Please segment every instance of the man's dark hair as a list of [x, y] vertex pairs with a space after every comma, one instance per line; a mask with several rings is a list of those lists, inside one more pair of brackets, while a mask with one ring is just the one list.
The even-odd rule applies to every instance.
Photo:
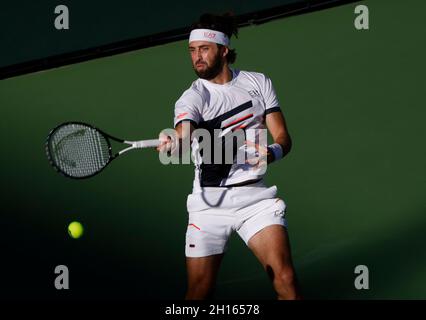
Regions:
[[[216, 15], [207, 13], [200, 16], [199, 21], [195, 23], [191, 26], [191, 30], [196, 29], [210, 29], [222, 32], [226, 34], [230, 39], [232, 35], [238, 38], [238, 27], [237, 22], [235, 16], [231, 13], [226, 13], [222, 15]], [[235, 49], [230, 49], [226, 57], [229, 64], [231, 64], [235, 62], [237, 54], [236, 55]], [[223, 45], [218, 44], [218, 48]]]

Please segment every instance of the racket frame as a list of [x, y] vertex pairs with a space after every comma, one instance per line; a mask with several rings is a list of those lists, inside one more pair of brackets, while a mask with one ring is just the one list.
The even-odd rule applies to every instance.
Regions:
[[[104, 170], [113, 160], [122, 154], [133, 149], [148, 147], [146, 146], [147, 142], [151, 147], [157, 140], [152, 140], [130, 141], [125, 140], [117, 138], [94, 126], [87, 123], [76, 121], [69, 121], [60, 124], [53, 128], [49, 133], [46, 139], [45, 144], [45, 149], [49, 162], [54, 169], [61, 174], [69, 178], [80, 180], [90, 178], [98, 174]], [[82, 125], [94, 130], [100, 133], [105, 139], [108, 145], [108, 151], [109, 157], [107, 163], [99, 170], [90, 175], [78, 177], [70, 175], [63, 171], [55, 162], [51, 155], [50, 143], [49, 142], [53, 134], [59, 129], [64, 126], [73, 124], [78, 125]], [[130, 145], [129, 147], [125, 148], [114, 154], [112, 154], [112, 148], [111, 144], [110, 139], [120, 143], [124, 143]]]

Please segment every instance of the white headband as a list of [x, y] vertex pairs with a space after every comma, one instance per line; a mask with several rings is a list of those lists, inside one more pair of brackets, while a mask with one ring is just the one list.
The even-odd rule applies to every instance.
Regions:
[[189, 42], [196, 41], [206, 41], [215, 43], [220, 44], [225, 46], [229, 46], [230, 42], [230, 41], [227, 35], [219, 31], [207, 29], [195, 29], [190, 32]]

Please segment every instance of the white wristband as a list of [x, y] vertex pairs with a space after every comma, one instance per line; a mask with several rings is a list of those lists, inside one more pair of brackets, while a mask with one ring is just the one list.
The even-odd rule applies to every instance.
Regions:
[[269, 145], [268, 148], [272, 153], [274, 156], [274, 161], [281, 160], [279, 159], [283, 158], [283, 150], [281, 145], [277, 143], [276, 143]]

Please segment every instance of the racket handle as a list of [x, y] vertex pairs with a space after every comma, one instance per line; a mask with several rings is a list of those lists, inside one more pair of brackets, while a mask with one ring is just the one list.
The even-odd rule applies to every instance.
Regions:
[[137, 148], [141, 148], [156, 147], [160, 144], [160, 140], [158, 139], [150, 139], [152, 140], [147, 140], [137, 141], [133, 143], [133, 146]]

